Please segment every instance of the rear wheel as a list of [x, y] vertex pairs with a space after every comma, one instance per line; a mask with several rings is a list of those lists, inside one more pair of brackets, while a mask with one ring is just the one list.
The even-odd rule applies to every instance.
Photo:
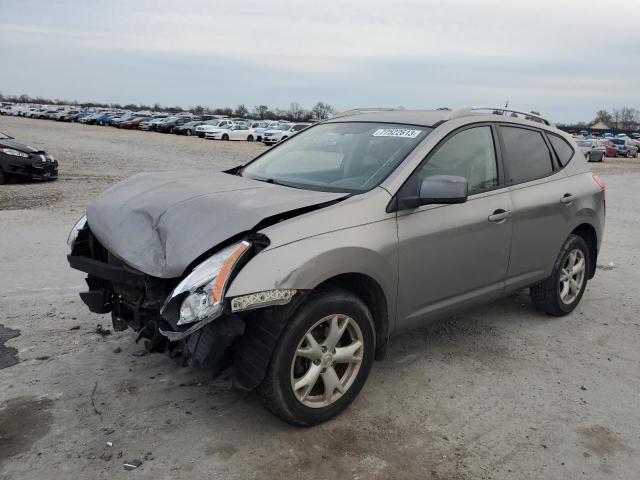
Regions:
[[6, 180], [6, 176], [5, 176], [3, 171], [1, 167], [0, 170], [0, 185], [1, 185], [5, 184]]
[[565, 242], [556, 260], [552, 274], [547, 279], [531, 288], [531, 295], [534, 305], [538, 308], [553, 316], [563, 316], [573, 311], [580, 301], [586, 287], [588, 274], [590, 265], [589, 250], [585, 241], [582, 237], [572, 234]]
[[258, 389], [268, 409], [277, 416], [294, 425], [309, 426], [321, 423], [337, 415], [349, 406], [363, 387], [372, 365], [375, 348], [375, 337], [372, 317], [366, 305], [356, 296], [346, 291], [336, 289], [314, 294], [296, 312], [290, 320], [275, 348], [264, 381]]
[[251, 135], [250, 134], [247, 138], [248, 143], [249, 142], [253, 142], [254, 141], [254, 137]]
[[222, 140], [226, 140], [225, 141], [229, 140], [229, 136], [227, 134], [223, 134], [225, 135], [222, 135]]
[[190, 129], [186, 129], [188, 130], [185, 130], [185, 134], [186, 136], [190, 136], [192, 135], [192, 131]]
[[602, 153], [600, 157], [599, 162], [602, 162], [603, 161], [605, 157], [605, 153]]

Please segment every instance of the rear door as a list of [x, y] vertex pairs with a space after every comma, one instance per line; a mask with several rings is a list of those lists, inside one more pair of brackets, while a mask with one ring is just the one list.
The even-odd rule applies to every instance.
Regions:
[[423, 178], [434, 175], [453, 175], [466, 177], [469, 183], [469, 197], [466, 203], [446, 205], [429, 205], [398, 212], [399, 259], [398, 330], [405, 330], [419, 325], [430, 319], [480, 301], [494, 298], [502, 294], [508, 263], [512, 228], [510, 219], [511, 199], [508, 188], [502, 185], [495, 140], [495, 128], [487, 123], [458, 130], [443, 140], [416, 170], [408, 182], [421, 182]]
[[[551, 272], [554, 262], [567, 235], [567, 227], [575, 213], [575, 204], [572, 200], [577, 192], [571, 192], [567, 180], [566, 175], [543, 131], [533, 128], [510, 124], [501, 124], [499, 129], [505, 174], [508, 183], [513, 207], [512, 221], [513, 225], [513, 237], [506, 284], [507, 290], [513, 290], [530, 284], [547, 277]], [[561, 138], [556, 138], [567, 144]]]

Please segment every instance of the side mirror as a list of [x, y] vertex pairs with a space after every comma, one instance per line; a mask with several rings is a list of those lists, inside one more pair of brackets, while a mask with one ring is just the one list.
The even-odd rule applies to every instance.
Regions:
[[420, 205], [433, 204], [452, 204], [463, 203], [467, 201], [468, 193], [468, 182], [466, 178], [457, 176], [441, 175], [436, 175], [425, 178], [420, 186], [419, 197]]
[[433, 204], [453, 204], [466, 202], [468, 195], [468, 183], [467, 179], [463, 177], [444, 175], [436, 175], [425, 178], [419, 186], [414, 183], [412, 188], [408, 183], [402, 190], [396, 198], [397, 200], [390, 205], [387, 211], [392, 211], [398, 209], [413, 209], [422, 205]]

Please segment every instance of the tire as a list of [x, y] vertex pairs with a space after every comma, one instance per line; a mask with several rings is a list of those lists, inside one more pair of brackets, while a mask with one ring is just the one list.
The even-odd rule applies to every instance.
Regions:
[[254, 137], [251, 135], [250, 134], [247, 138], [248, 143], [249, 142], [253, 142], [254, 141]]
[[223, 134], [225, 135], [222, 135], [221, 139], [225, 141], [228, 141], [229, 140], [229, 136], [227, 134]]
[[0, 185], [2, 185], [6, 183], [6, 177], [1, 167], [0, 170]]
[[605, 158], [605, 154], [603, 152], [600, 157], [599, 162], [603, 162], [604, 158]]
[[192, 135], [192, 131], [190, 129], [186, 129], [188, 130], [184, 130], [186, 131], [184, 132], [186, 136], [190, 136]]
[[[288, 423], [298, 426], [312, 426], [326, 421], [342, 412], [352, 403], [364, 385], [369, 374], [375, 354], [375, 337], [373, 320], [368, 308], [360, 298], [347, 291], [336, 289], [330, 289], [313, 293], [294, 313], [280, 337], [273, 352], [267, 372], [258, 392], [267, 407], [272, 413]], [[344, 348], [343, 353], [357, 343], [353, 338], [359, 338], [359, 346], [349, 354], [352, 359], [351, 363], [335, 361], [331, 354]], [[335, 344], [326, 333], [331, 330], [331, 325], [335, 325], [335, 332], [344, 331], [333, 337], [340, 339], [335, 348], [327, 351], [323, 345]], [[333, 379], [339, 387], [333, 389], [327, 400], [325, 384]], [[297, 354], [304, 350], [321, 356], [314, 361]], [[314, 350], [307, 339], [310, 333], [317, 341]], [[310, 375], [311, 380], [294, 391], [294, 387]]]
[[[582, 237], [572, 234], [564, 243], [556, 260], [551, 276], [531, 288], [531, 296], [534, 306], [552, 316], [563, 316], [572, 312], [580, 301], [586, 288], [591, 261], [589, 254], [589, 249], [585, 241]], [[570, 287], [574, 285], [570, 281], [564, 282], [562, 278], [566, 278], [563, 271], [571, 261], [569, 257], [576, 251], [580, 252], [583, 260], [581, 281], [572, 274], [571, 278], [578, 284], [574, 289]], [[563, 285], [567, 285], [569, 289], [567, 298], [563, 299]]]

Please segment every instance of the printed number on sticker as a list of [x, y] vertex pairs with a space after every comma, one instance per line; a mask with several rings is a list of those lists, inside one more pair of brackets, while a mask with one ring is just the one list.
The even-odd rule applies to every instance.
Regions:
[[374, 137], [393, 137], [412, 138], [416, 138], [421, 132], [421, 130], [405, 129], [377, 129], [373, 134]]

